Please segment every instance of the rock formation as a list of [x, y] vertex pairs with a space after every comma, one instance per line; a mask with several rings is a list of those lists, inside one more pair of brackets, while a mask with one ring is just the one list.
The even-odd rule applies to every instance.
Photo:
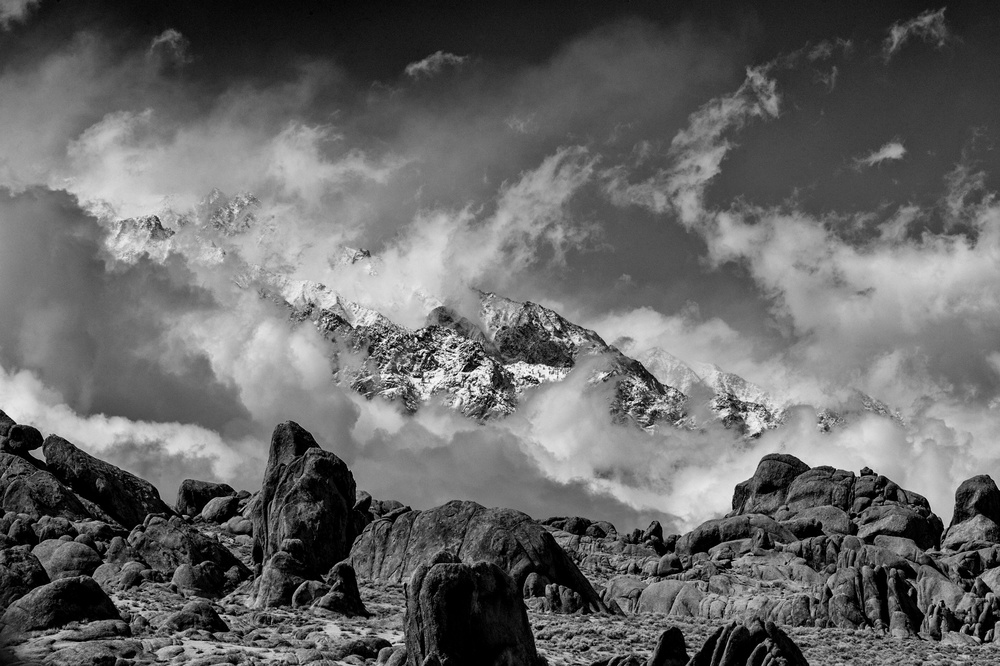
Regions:
[[553, 539], [551, 534], [525, 514], [509, 509], [487, 509], [473, 502], [456, 500], [427, 511], [408, 511], [392, 517], [378, 520], [367, 526], [351, 550], [350, 560], [360, 578], [388, 582], [403, 582], [421, 565], [428, 562], [441, 550], [453, 552], [464, 562], [486, 561], [498, 566], [514, 579], [518, 589], [522, 589], [529, 574], [534, 573], [543, 578], [546, 584], [558, 584], [579, 594], [586, 609], [595, 612], [608, 610], [589, 582]]
[[464, 564], [448, 553], [438, 553], [431, 561], [416, 568], [408, 583], [406, 593], [406, 646], [409, 666], [425, 666], [429, 664], [477, 664], [483, 666], [505, 666], [515, 664], [527, 666], [543, 666], [545, 662], [538, 657], [532, 632], [519, 590], [510, 576], [494, 564], [483, 562]]
[[311, 434], [294, 422], [289, 421], [278, 425], [273, 432], [263, 485], [252, 512], [254, 546], [253, 551], [255, 561], [262, 564], [269, 561], [278, 551], [284, 539], [297, 539], [303, 543], [302, 560], [305, 577], [318, 578], [327, 572], [332, 565], [346, 557], [355, 538], [358, 519], [354, 514], [356, 487], [352, 473], [336, 455], [320, 448]]
[[207, 503], [216, 498], [235, 496], [237, 492], [227, 484], [189, 479], [185, 479], [180, 485], [175, 506], [177, 512], [182, 515], [195, 516], [199, 515]]
[[956, 491], [953, 518], [942, 540], [942, 547], [951, 550], [966, 550], [1000, 543], [1000, 490], [989, 475], [979, 475], [963, 481]]
[[159, 494], [152, 484], [122, 469], [89, 455], [61, 437], [52, 435], [45, 439], [43, 449], [48, 469], [74, 492], [96, 504], [115, 520], [127, 529], [142, 523], [145, 517], [151, 513], [173, 514], [173, 510], [160, 499]]

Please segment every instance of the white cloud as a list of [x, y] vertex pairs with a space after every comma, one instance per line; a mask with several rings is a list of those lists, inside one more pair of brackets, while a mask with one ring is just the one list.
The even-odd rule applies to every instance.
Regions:
[[945, 7], [935, 11], [927, 10], [915, 18], [905, 22], [897, 23], [890, 27], [889, 34], [883, 42], [883, 57], [888, 62], [911, 38], [918, 38], [933, 45], [937, 48], [942, 48], [952, 37], [951, 33], [946, 24], [944, 16]]
[[704, 205], [704, 191], [709, 181], [720, 173], [722, 162], [733, 145], [726, 136], [756, 118], [775, 118], [779, 115], [780, 100], [775, 80], [768, 77], [766, 68], [748, 68], [744, 82], [734, 93], [712, 100], [690, 116], [688, 126], [674, 136], [669, 151], [672, 162], [671, 168], [661, 170], [654, 176], [642, 182], [633, 184], [628, 182], [626, 169], [614, 168], [605, 171], [606, 191], [613, 201], [619, 204], [632, 204], [644, 206], [656, 212], [674, 210], [683, 224], [690, 228], [700, 224]]
[[7, 29], [12, 23], [19, 22], [23, 22], [34, 8], [40, 4], [41, 0], [0, 0], [0, 26]]
[[460, 56], [439, 50], [435, 53], [419, 61], [413, 62], [407, 65], [404, 70], [406, 75], [417, 80], [423, 77], [432, 77], [438, 74], [447, 67], [459, 67], [469, 60], [469, 56]]
[[873, 167], [881, 164], [884, 162], [901, 160], [907, 153], [906, 149], [900, 141], [897, 140], [888, 142], [878, 149], [873, 151], [867, 155], [862, 157], [858, 157], [854, 159], [855, 168]]

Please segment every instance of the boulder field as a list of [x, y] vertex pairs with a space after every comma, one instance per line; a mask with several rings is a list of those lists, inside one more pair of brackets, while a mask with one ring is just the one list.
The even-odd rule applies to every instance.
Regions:
[[458, 500], [420, 510], [358, 491], [351, 469], [291, 420], [274, 428], [261, 488], [252, 493], [214, 482], [185, 479], [171, 508], [149, 482], [89, 454], [58, 435], [47, 436], [0, 413], [0, 644], [0, 663], [147, 663], [194, 660], [206, 648], [236, 664], [272, 659], [288, 646], [300, 663], [344, 660], [381, 664], [545, 664], [545, 643], [531, 629], [543, 617], [635, 623], [639, 617], [709, 623], [716, 628], [690, 653], [680, 628], [665, 626], [647, 656], [607, 648], [593, 665], [806, 663], [806, 658], [782, 627], [866, 631], [878, 635], [973, 645], [994, 642], [1000, 613], [1000, 493], [990, 476], [976, 476], [960, 484], [948, 530], [923, 497], [866, 468], [859, 473], [808, 465], [784, 453], [764, 456], [752, 477], [734, 489], [731, 512], [682, 534], [666, 534], [660, 523], [623, 533], [607, 522], [572, 515], [536, 520], [518, 511]]

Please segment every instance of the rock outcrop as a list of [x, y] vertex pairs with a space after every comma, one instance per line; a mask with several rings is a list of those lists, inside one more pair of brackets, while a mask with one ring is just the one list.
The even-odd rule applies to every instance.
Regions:
[[811, 468], [793, 456], [785, 454], [769, 454], [762, 458], [753, 477], [739, 484], [734, 491], [731, 516], [750, 514], [763, 514], [773, 518], [791, 530], [807, 537], [812, 529], [824, 534], [851, 533], [870, 543], [879, 535], [910, 538], [923, 550], [938, 546], [943, 528], [942, 520], [932, 512], [927, 499], [916, 493], [903, 489], [890, 480], [865, 468], [860, 475], [826, 466]]
[[178, 494], [175, 506], [176, 511], [181, 515], [198, 516], [208, 502], [216, 498], [234, 496], [238, 493], [228, 484], [189, 479], [184, 479], [178, 489]]
[[429, 562], [417, 567], [408, 583], [406, 591], [406, 644], [409, 666], [423, 666], [427, 664], [475, 664], [483, 666], [507, 666], [513, 664], [528, 666], [543, 666], [545, 662], [537, 654], [534, 639], [519, 589], [509, 575], [494, 564], [483, 562], [463, 564], [447, 553], [440, 553]]
[[93, 519], [92, 510], [86, 503], [49, 471], [40, 469], [23, 457], [7, 453], [0, 453], [0, 507], [5, 511], [28, 515], [36, 519], [46, 516], [59, 516], [75, 520]]
[[285, 539], [299, 539], [303, 545], [302, 561], [305, 577], [317, 579], [349, 554], [361, 516], [354, 516], [356, 487], [353, 475], [344, 462], [334, 454], [320, 448], [311, 434], [294, 422], [289, 421], [278, 425], [273, 432], [263, 485], [252, 511], [254, 560], [262, 564], [272, 559]]
[[963, 481], [956, 491], [953, 518], [942, 540], [942, 547], [951, 550], [966, 550], [1000, 543], [1000, 490], [989, 475], [979, 475]]
[[407, 511], [391, 518], [380, 519], [367, 526], [351, 550], [350, 560], [360, 578], [397, 583], [406, 580], [420, 565], [430, 562], [435, 554], [443, 550], [454, 553], [463, 562], [485, 561], [495, 564], [513, 578], [520, 591], [530, 573], [537, 573], [547, 584], [559, 584], [579, 594], [585, 609], [595, 612], [608, 611], [607, 607], [577, 567], [557, 544], [550, 533], [525, 514], [509, 509], [487, 509], [474, 502], [455, 500], [439, 507], [423, 511]]
[[690, 666], [755, 666], [761, 664], [783, 664], [787, 666], [809, 666], [799, 647], [778, 627], [773, 623], [754, 620], [746, 623], [732, 623], [717, 630], [705, 643], [689, 662]]
[[160, 499], [158, 491], [151, 483], [113, 465], [92, 456], [81, 450], [68, 441], [58, 436], [51, 435], [45, 439], [43, 451], [48, 469], [77, 494], [98, 505], [117, 522], [128, 529], [142, 523], [148, 514], [173, 514], [173, 510]]

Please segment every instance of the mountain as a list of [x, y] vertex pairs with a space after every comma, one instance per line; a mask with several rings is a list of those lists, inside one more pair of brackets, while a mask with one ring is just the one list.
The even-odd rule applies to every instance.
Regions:
[[728, 428], [738, 429], [744, 436], [757, 437], [766, 430], [776, 428], [784, 423], [786, 405], [758, 386], [735, 374], [723, 371], [717, 365], [701, 363], [691, 367], [661, 348], [651, 348], [637, 357], [662, 383], [676, 387], [690, 397], [691, 402], [704, 409], [699, 410], [692, 407], [693, 411], [708, 411]]
[[[614, 421], [648, 429], [659, 426], [698, 428], [713, 420], [750, 438], [783, 425], [790, 401], [778, 399], [761, 387], [709, 363], [688, 364], [660, 348], [646, 350], [634, 358], [606, 342], [596, 332], [573, 323], [551, 309], [529, 301], [519, 302], [488, 291], [476, 291], [478, 312], [458, 312], [429, 297], [429, 311], [422, 327], [407, 329], [376, 310], [348, 300], [321, 283], [295, 279], [248, 264], [235, 281], [242, 288], [255, 290], [287, 308], [293, 325], [312, 324], [331, 343], [335, 379], [368, 398], [391, 400], [411, 413], [436, 400], [472, 419], [483, 421], [511, 415], [534, 387], [564, 381], [575, 368], [587, 373], [587, 386], [611, 386], [609, 409]], [[174, 250], [208, 266], [221, 263], [235, 236], [246, 234], [260, 225], [261, 202], [249, 192], [230, 197], [216, 189], [191, 212], [178, 214], [174, 211], [108, 222], [107, 249], [116, 260], [133, 263], [144, 254], [161, 261]], [[825, 432], [842, 426], [862, 413], [873, 413], [902, 422], [897, 414], [881, 402], [858, 391], [847, 405], [817, 412], [818, 429]], [[379, 259], [364, 249], [344, 247], [330, 264], [363, 266], [368, 275], [378, 275]]]

